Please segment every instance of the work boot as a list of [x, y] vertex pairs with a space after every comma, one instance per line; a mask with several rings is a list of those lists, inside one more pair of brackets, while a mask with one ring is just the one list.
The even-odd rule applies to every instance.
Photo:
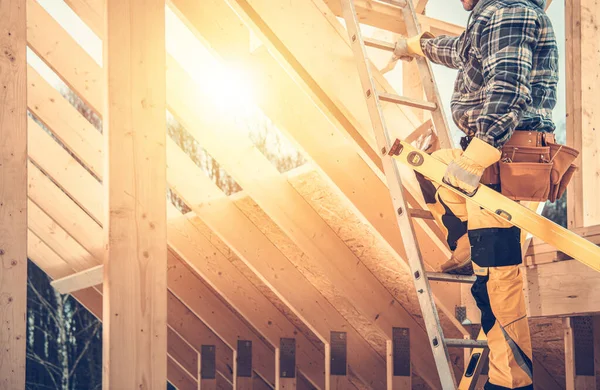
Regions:
[[440, 266], [440, 272], [453, 274], [466, 275], [472, 275], [473, 271], [471, 261], [471, 248], [468, 236], [468, 234], [465, 234], [457, 240], [457, 248], [453, 251], [449, 260]]

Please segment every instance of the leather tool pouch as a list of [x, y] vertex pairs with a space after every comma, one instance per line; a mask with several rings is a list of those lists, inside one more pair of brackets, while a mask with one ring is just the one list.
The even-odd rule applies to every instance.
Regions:
[[572, 163], [578, 155], [577, 151], [567, 146], [556, 144], [553, 134], [528, 131], [515, 131], [508, 143], [503, 147], [501, 160], [487, 169], [484, 173], [481, 182], [487, 185], [500, 183], [502, 194], [513, 200], [533, 201], [544, 202], [549, 199], [552, 203], [562, 196], [568, 184], [577, 168]]
[[561, 197], [564, 193], [568, 184], [572, 178], [578, 167], [572, 164], [578, 156], [579, 152], [573, 148], [553, 143], [548, 143], [550, 150], [550, 155], [552, 163], [552, 168], [550, 177], [551, 189], [548, 200], [554, 202]]

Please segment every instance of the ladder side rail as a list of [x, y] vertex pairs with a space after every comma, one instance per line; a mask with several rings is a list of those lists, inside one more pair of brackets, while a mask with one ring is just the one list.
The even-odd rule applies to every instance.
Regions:
[[444, 389], [456, 389], [456, 384], [447, 348], [445, 344], [437, 311], [423, 264], [421, 254], [416, 239], [413, 226], [404, 197], [399, 170], [394, 160], [386, 155], [391, 145], [391, 141], [385, 125], [382, 112], [374, 82], [367, 61], [366, 52], [360, 31], [353, 0], [342, 0], [343, 12], [351, 42], [352, 48], [357, 62], [360, 78], [378, 146], [381, 152], [384, 170], [396, 212], [397, 221], [402, 234], [409, 265], [413, 273], [413, 280], [419, 301], [441, 383]]

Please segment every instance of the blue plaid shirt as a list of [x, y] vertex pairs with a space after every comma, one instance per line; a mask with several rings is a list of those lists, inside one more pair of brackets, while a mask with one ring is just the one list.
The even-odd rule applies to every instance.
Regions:
[[468, 135], [477, 137], [496, 147], [500, 147], [506, 143], [515, 129], [553, 132], [555, 128], [552, 118], [552, 111], [555, 106], [558, 77], [558, 51], [555, 37], [551, 23], [544, 11], [545, 0], [481, 0], [472, 12], [466, 31], [458, 37], [441, 36], [423, 41], [421, 45], [426, 56], [435, 63], [458, 69], [451, 105], [453, 118], [458, 127]]

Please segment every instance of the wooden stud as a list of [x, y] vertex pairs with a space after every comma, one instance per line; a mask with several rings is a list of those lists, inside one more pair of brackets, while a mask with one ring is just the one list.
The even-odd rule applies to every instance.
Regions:
[[104, 136], [105, 174], [104, 191], [106, 199], [105, 220], [104, 300], [103, 353], [103, 385], [105, 389], [113, 388], [164, 387], [166, 379], [166, 349], [167, 309], [166, 305], [167, 289], [166, 267], [167, 249], [166, 226], [166, 161], [165, 26], [165, 13], [164, 0], [147, 0], [143, 2], [127, 0], [106, 0], [105, 16], [106, 30], [103, 55], [105, 76]]
[[27, 160], [26, 65], [26, 34], [25, 23], [26, 19], [25, 4], [18, 0], [0, 1], [0, 24], [2, 28], [0, 43], [2, 50], [0, 57], [0, 254], [0, 352], [0, 388], [11, 389], [25, 389], [26, 343], [27, 287]]
[[428, 0], [413, 0], [414, 8], [416, 13], [420, 14], [424, 14], [425, 12], [426, 6], [428, 2]]

